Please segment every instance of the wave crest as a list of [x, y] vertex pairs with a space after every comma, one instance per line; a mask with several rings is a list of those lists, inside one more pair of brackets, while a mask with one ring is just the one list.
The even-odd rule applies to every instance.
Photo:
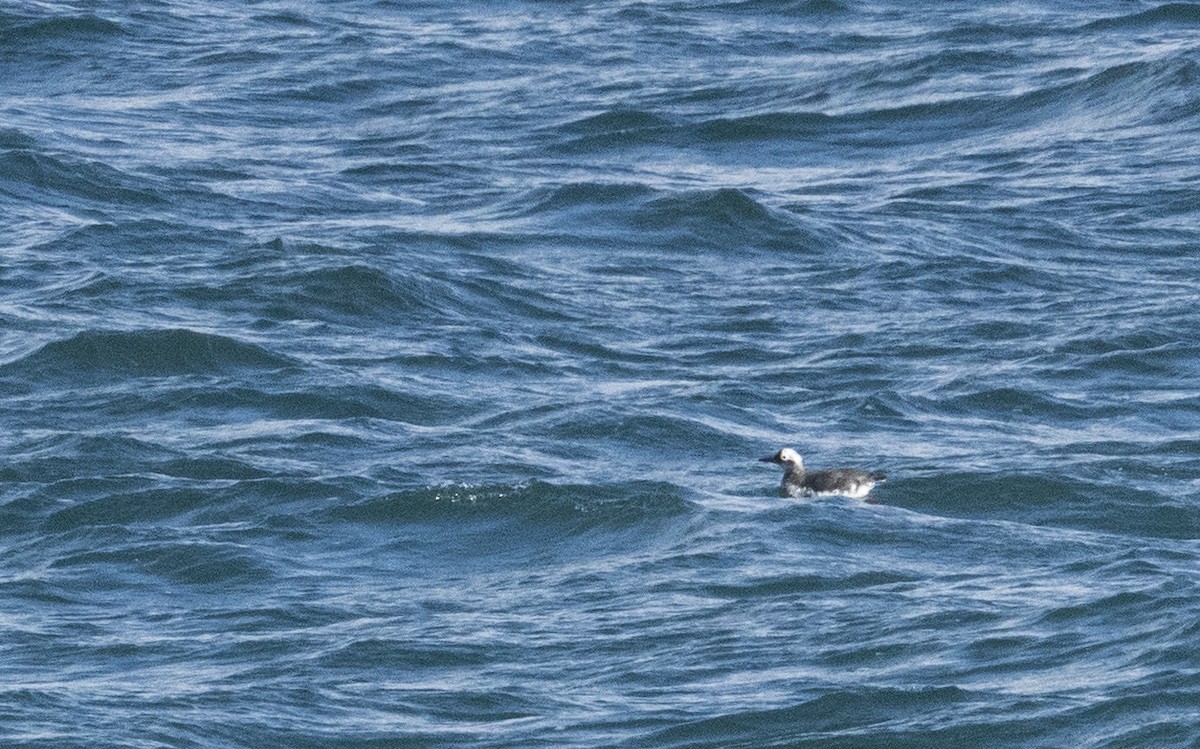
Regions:
[[133, 377], [225, 373], [243, 369], [276, 370], [291, 366], [292, 360], [256, 345], [223, 336], [182, 329], [166, 329], [129, 332], [83, 331], [68, 339], [52, 342], [19, 360], [0, 367], [1, 373], [22, 375], [31, 379], [46, 378]]

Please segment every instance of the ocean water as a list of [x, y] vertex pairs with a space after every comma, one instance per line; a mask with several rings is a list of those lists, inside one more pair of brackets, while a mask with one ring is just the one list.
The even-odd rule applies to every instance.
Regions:
[[[0, 2], [0, 744], [7, 747], [259, 748], [520, 747], [655, 749], [802, 747], [1200, 747], [1200, 4], [1137, 1], [915, 4], [885, 0], [653, 0], [433, 3], [392, 0], [201, 2]], [[790, 445], [814, 467], [848, 465], [889, 472], [873, 501], [781, 499], [778, 470], [755, 459]]]

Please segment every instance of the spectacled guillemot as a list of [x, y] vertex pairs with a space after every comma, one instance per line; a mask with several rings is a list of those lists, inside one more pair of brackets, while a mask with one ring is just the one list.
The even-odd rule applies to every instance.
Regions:
[[761, 462], [775, 463], [783, 467], [784, 475], [780, 490], [780, 496], [796, 498], [831, 495], [839, 495], [854, 498], [866, 497], [875, 484], [885, 479], [885, 473], [878, 471], [866, 471], [850, 468], [838, 468], [816, 471], [806, 471], [800, 454], [790, 448], [784, 448], [773, 455], [761, 458]]

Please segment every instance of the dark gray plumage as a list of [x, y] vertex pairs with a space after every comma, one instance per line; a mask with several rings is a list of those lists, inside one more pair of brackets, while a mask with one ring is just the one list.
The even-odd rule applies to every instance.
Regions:
[[851, 468], [838, 468], [816, 471], [806, 471], [801, 456], [792, 448], [784, 448], [773, 455], [761, 458], [762, 462], [774, 463], [783, 467], [784, 475], [780, 490], [781, 496], [790, 497], [807, 497], [825, 495], [839, 495], [855, 498], [862, 498], [867, 496], [875, 484], [885, 479], [885, 474], [880, 471], [867, 471]]

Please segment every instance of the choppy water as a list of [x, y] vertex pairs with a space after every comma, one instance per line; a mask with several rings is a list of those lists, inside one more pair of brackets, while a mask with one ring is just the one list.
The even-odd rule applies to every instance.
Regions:
[[[81, 0], [0, 5], [0, 743], [18, 747], [1097, 747], [1200, 746], [1200, 4], [1146, 2], [1061, 3], [721, 2], [117, 2]], [[777, 472], [754, 459], [788, 444], [817, 466], [854, 465], [889, 471], [875, 503], [779, 499]]]

